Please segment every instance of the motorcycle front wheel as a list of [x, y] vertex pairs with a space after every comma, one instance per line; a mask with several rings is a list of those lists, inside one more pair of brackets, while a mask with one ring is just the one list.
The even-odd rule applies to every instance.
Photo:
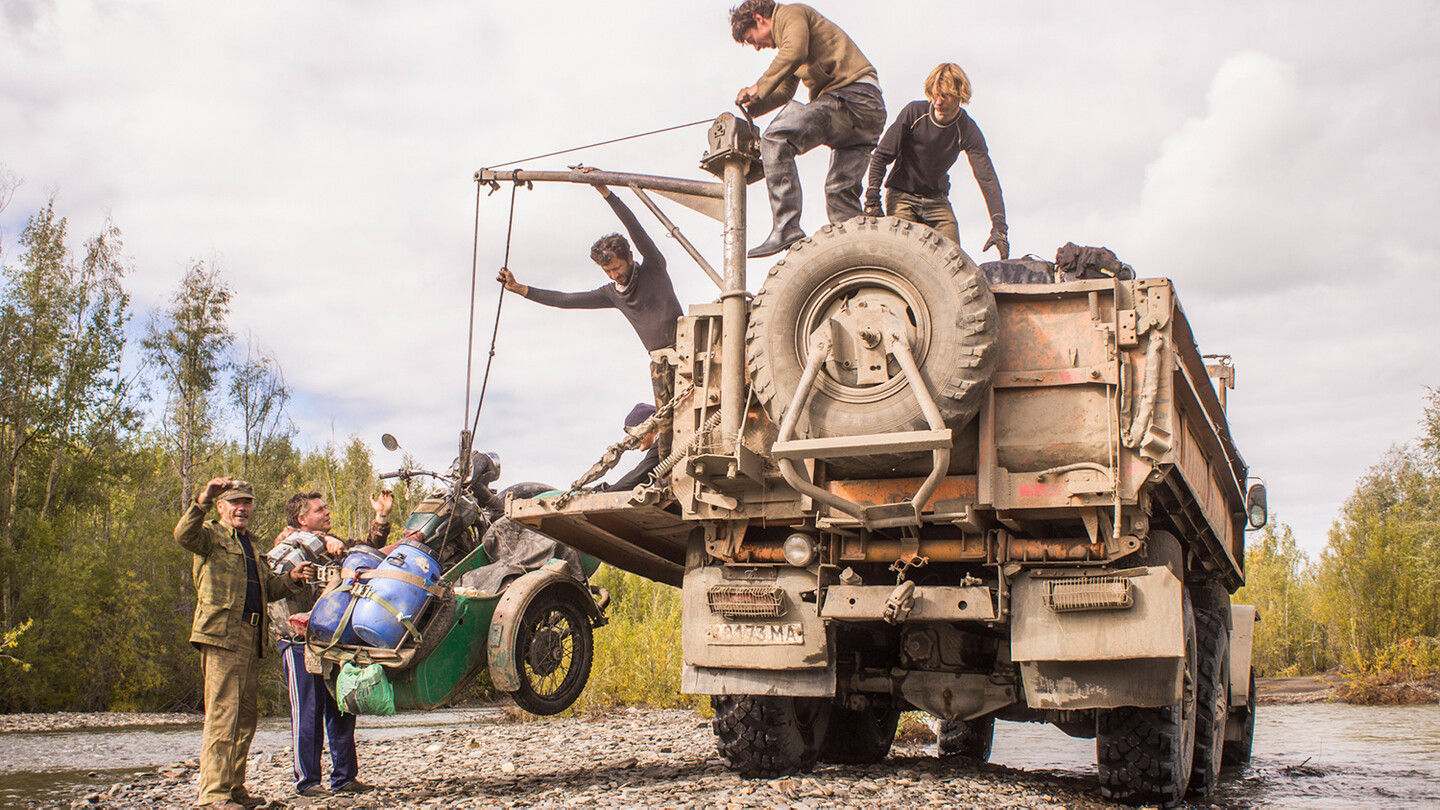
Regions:
[[566, 709], [577, 699], [587, 683], [593, 659], [593, 629], [585, 608], [576, 602], [579, 597], [569, 589], [550, 587], [541, 591], [527, 607], [517, 631], [516, 657], [520, 686], [512, 695], [522, 709], [538, 715], [554, 715]]

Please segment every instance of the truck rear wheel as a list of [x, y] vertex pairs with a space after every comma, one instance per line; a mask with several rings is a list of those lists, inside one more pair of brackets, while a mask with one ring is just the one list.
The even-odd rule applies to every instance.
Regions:
[[711, 702], [715, 712], [713, 728], [717, 737], [719, 753], [743, 776], [749, 778], [768, 778], [811, 771], [816, 763], [826, 734], [830, 705], [830, 699], [751, 695], [732, 696], [712, 696]]
[[829, 723], [819, 757], [824, 762], [844, 764], [871, 764], [883, 761], [892, 747], [901, 713], [900, 707], [888, 699], [872, 699], [866, 708], [858, 710], [847, 709], [840, 705], [837, 698], [830, 708]]
[[1207, 798], [1215, 788], [1219, 776], [1229, 704], [1229, 636], [1222, 617], [1209, 610], [1196, 610], [1196, 620], [1199, 657], [1198, 670], [1195, 748], [1189, 790], [1191, 796], [1202, 799]]
[[940, 756], [953, 757], [980, 762], [987, 761], [992, 750], [994, 726], [994, 715], [990, 715], [972, 720], [942, 720], [937, 737], [937, 749]]
[[1227, 767], [1242, 767], [1249, 764], [1252, 754], [1256, 709], [1256, 688], [1254, 671], [1252, 667], [1249, 677], [1249, 689], [1247, 703], [1244, 709], [1234, 711], [1240, 732], [1238, 740], [1227, 740], [1224, 745], [1222, 755], [1222, 764]]
[[[905, 322], [911, 352], [929, 391], [947, 424], [958, 429], [977, 414], [996, 365], [996, 304], [982, 273], [961, 250], [926, 227], [890, 218], [858, 218], [838, 226], [828, 226], [795, 247], [771, 269], [752, 306], [746, 339], [748, 364], [754, 393], [778, 424], [793, 399], [808, 358], [811, 335], [833, 322], [839, 325], [836, 344], [815, 385], [807, 412], [810, 438], [841, 437], [927, 429], [928, 424], [897, 360], [884, 354], [883, 342], [874, 327], [878, 313], [887, 312]], [[830, 461], [832, 470], [859, 473], [887, 471], [905, 457], [871, 456]]]
[[1195, 744], [1198, 655], [1196, 625], [1189, 594], [1183, 594], [1183, 619], [1186, 653], [1186, 663], [1182, 696], [1174, 705], [1159, 707], [1122, 707], [1099, 711], [1097, 721], [1097, 766], [1102, 795], [1107, 798], [1132, 804], [1154, 804], [1172, 808], [1182, 800], [1191, 777]]

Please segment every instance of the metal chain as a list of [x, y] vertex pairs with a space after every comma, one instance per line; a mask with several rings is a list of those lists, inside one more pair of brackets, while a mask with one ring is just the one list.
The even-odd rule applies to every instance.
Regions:
[[627, 450], [637, 448], [641, 438], [657, 428], [659, 422], [671, 414], [678, 403], [690, 395], [694, 388], [693, 384], [687, 383], [674, 397], [638, 426], [629, 430], [625, 438], [607, 448], [597, 462], [583, 475], [571, 484], [568, 490], [556, 499], [555, 508], [563, 508], [575, 494], [588, 484], [600, 478], [617, 464], [622, 454]]

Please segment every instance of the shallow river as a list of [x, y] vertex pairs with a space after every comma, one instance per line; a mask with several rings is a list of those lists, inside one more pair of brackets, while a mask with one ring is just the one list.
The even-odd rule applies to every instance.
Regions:
[[[0, 807], [67, 805], [81, 785], [102, 792], [126, 774], [197, 758], [202, 728], [197, 724], [182, 725], [117, 727], [46, 732], [0, 732]], [[357, 740], [380, 740], [407, 736], [426, 730], [490, 724], [503, 715], [502, 709], [486, 708], [398, 714], [392, 717], [363, 717], [357, 728]], [[290, 746], [289, 720], [285, 717], [260, 718], [251, 756], [263, 751], [268, 755]]]
[[[1244, 772], [1226, 772], [1213, 804], [1229, 807], [1340, 808], [1365, 807], [1440, 807], [1440, 707], [1357, 707], [1345, 705], [1308, 704], [1291, 706], [1261, 706], [1257, 721], [1254, 758]], [[32, 733], [20, 732], [0, 733], [0, 806], [65, 805], [81, 784], [101, 791], [126, 773], [192, 758], [198, 750], [199, 726], [189, 725]], [[1094, 742], [1070, 738], [1046, 725], [998, 723], [992, 762], [1022, 769], [1094, 777]], [[357, 735], [369, 741], [406, 736], [418, 731], [489, 723], [500, 714], [496, 709], [446, 711], [362, 719]], [[286, 718], [262, 719], [254, 748], [270, 753], [290, 745]]]
[[[1211, 802], [1222, 807], [1333, 808], [1440, 808], [1440, 706], [1396, 707], [1364, 707], [1341, 704], [1261, 705], [1258, 710], [1251, 765], [1239, 773], [1227, 769]], [[997, 723], [991, 762], [1028, 770], [1046, 770], [1094, 778], [1094, 741], [1070, 738], [1050, 726]]]

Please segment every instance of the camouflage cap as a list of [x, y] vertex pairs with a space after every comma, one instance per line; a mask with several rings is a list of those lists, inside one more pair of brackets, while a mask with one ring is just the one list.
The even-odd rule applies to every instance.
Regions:
[[242, 499], [254, 499], [253, 487], [249, 481], [237, 480], [232, 483], [230, 488], [226, 490], [217, 497], [217, 501], [230, 501]]

